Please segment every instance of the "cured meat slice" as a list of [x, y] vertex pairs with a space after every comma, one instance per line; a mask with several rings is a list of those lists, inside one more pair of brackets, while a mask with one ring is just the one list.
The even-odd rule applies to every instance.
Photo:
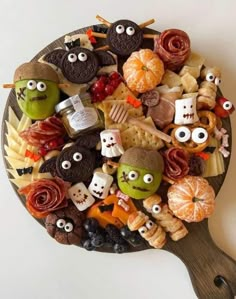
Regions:
[[42, 121], [37, 121], [27, 129], [21, 132], [20, 133], [19, 135], [26, 141], [31, 145], [40, 147], [41, 146], [49, 142], [65, 135], [65, 129], [60, 119], [55, 116], [52, 116]]
[[41, 179], [34, 182], [18, 190], [19, 194], [22, 194], [26, 196], [26, 206], [28, 210], [34, 217], [39, 218], [43, 218], [47, 216], [50, 212], [67, 206], [66, 192], [70, 184], [57, 177], [53, 179]]
[[163, 153], [165, 167], [164, 165], [164, 172], [169, 178], [174, 179], [178, 179], [182, 178], [187, 175], [189, 171], [189, 167], [188, 162], [189, 160], [188, 153], [182, 149], [172, 147], [167, 150]]
[[190, 54], [190, 41], [189, 37], [186, 32], [178, 29], [169, 29], [162, 32], [159, 37], [155, 39], [154, 47], [154, 51], [158, 54], [165, 64], [165, 68], [169, 69], [173, 71], [179, 70], [184, 63], [187, 59]]

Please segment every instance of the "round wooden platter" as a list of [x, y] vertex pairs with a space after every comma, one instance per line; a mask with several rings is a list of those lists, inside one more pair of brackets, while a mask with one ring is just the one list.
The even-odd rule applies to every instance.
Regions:
[[[220, 299], [232, 297], [232, 292], [236, 295], [236, 262], [234, 261], [217, 247], [211, 239], [208, 228], [208, 221], [206, 220], [199, 223], [186, 224], [189, 234], [183, 239], [177, 242], [172, 241], [170, 237], [163, 249], [168, 251], [176, 255], [184, 262], [188, 269], [196, 293], [199, 298]], [[8, 107], [11, 106], [15, 113], [20, 118], [22, 114], [17, 104], [14, 90], [11, 90], [6, 103], [3, 119], [1, 136], [2, 136], [1, 146], [4, 153], [4, 144], [6, 144], [6, 134], [7, 130], [5, 121], [8, 117]], [[213, 187], [217, 195], [224, 181], [231, 158], [225, 158], [225, 173], [216, 177], [207, 179]], [[49, 52], [58, 47], [64, 47], [64, 35], [63, 35], [39, 52], [32, 60], [38, 60], [44, 54]], [[232, 147], [230, 118], [223, 120], [223, 127], [226, 128], [230, 136], [229, 140], [230, 148]], [[223, 283], [220, 287], [215, 285], [214, 280], [217, 275], [222, 275], [229, 284], [230, 287]], [[153, 48], [153, 41], [149, 39], [145, 39], [142, 48]], [[168, 186], [163, 184], [158, 192], [165, 198], [166, 193]], [[85, 33], [92, 26], [73, 31], [69, 35], [80, 33]], [[17, 193], [17, 187], [11, 184], [21, 202], [25, 205], [25, 198]], [[96, 48], [106, 44], [104, 40], [97, 38]], [[147, 244], [132, 250], [135, 251], [144, 250], [151, 248]], [[145, 27], [144, 32], [158, 34], [159, 32], [146, 28]], [[119, 68], [121, 69], [124, 61], [119, 59]], [[44, 221], [36, 219], [40, 224], [44, 226]], [[5, 166], [7, 168], [10, 166], [4, 158]], [[219, 94], [222, 95], [219, 89]], [[110, 252], [108, 249], [106, 252]]]

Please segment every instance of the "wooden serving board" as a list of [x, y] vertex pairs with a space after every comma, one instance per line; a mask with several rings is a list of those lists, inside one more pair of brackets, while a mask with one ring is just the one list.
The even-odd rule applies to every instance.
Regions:
[[[199, 223], [186, 224], [189, 231], [189, 234], [183, 239], [177, 242], [173, 242], [170, 238], [164, 248], [164, 249], [178, 256], [185, 264], [189, 272], [192, 282], [194, 288], [198, 297], [202, 299], [220, 299], [233, 298], [233, 294], [236, 295], [236, 262], [219, 249], [214, 243], [209, 233], [208, 224], [208, 220], [203, 221]], [[14, 89], [10, 93], [6, 103], [3, 119], [1, 137], [2, 135], [2, 140], [1, 144], [3, 153], [4, 151], [4, 144], [6, 144], [6, 138], [5, 134], [7, 131], [5, 121], [8, 117], [8, 107], [11, 106], [19, 118], [22, 114], [16, 101]], [[228, 157], [225, 161], [225, 173], [216, 177], [207, 179], [213, 187], [217, 195], [224, 181], [227, 171], [230, 159]], [[50, 44], [37, 54], [32, 60], [36, 60], [44, 54], [49, 52], [55, 48], [60, 47], [64, 47], [64, 35]], [[223, 283], [221, 287], [217, 287], [213, 280], [219, 275], [223, 276], [230, 286]], [[229, 118], [223, 121], [223, 125], [227, 130], [230, 136], [229, 142], [231, 151], [232, 144], [231, 135], [231, 127]], [[153, 40], [145, 40], [142, 48], [153, 48]], [[85, 33], [91, 26], [69, 33], [69, 35], [80, 33]], [[165, 197], [168, 186], [163, 185], [160, 190], [161, 195]], [[25, 207], [25, 199], [17, 194], [17, 188], [12, 184], [14, 190]], [[97, 47], [105, 44], [103, 39], [97, 39], [98, 41]], [[149, 29], [144, 29], [145, 33], [159, 33], [150, 29]], [[146, 245], [134, 250], [144, 250], [150, 248]], [[119, 67], [121, 68], [123, 61], [119, 59]], [[37, 220], [40, 224], [44, 225], [43, 220]], [[7, 169], [9, 166], [6, 160], [4, 160]]]

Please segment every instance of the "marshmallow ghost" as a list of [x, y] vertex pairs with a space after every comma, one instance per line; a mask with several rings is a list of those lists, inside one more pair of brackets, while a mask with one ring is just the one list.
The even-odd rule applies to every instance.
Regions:
[[92, 180], [88, 188], [91, 194], [98, 198], [103, 199], [107, 197], [109, 192], [109, 190], [113, 181], [113, 177], [110, 175], [104, 173], [96, 172], [95, 172], [93, 176]]
[[117, 129], [107, 129], [109, 130], [105, 130], [100, 133], [102, 147], [101, 154], [104, 156], [109, 158], [121, 156], [124, 152], [124, 148], [123, 150], [120, 134], [120, 131]]
[[192, 124], [198, 121], [199, 120], [196, 109], [196, 97], [190, 97], [192, 98], [180, 99], [176, 100], [175, 103], [175, 116], [174, 123], [178, 125], [187, 124]]
[[70, 198], [79, 211], [83, 211], [85, 210], [92, 205], [95, 201], [95, 200], [86, 187], [82, 182], [81, 182], [74, 185], [68, 189], [68, 193]]

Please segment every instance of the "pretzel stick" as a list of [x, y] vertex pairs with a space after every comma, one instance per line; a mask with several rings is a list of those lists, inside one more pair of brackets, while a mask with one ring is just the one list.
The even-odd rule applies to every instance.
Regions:
[[95, 37], [106, 38], [107, 36], [107, 34], [95, 32], [94, 33], [92, 30], [91, 35]]
[[149, 25], [154, 23], [156, 21], [153, 19], [151, 19], [143, 23], [139, 24], [139, 26], [141, 29], [148, 26]]
[[108, 27], [112, 26], [110, 25], [112, 24], [100, 16], [98, 14], [96, 17], [99, 22], [100, 20], [100, 22]]
[[70, 84], [66, 83], [62, 83], [58, 84], [58, 87], [61, 88], [65, 88], [70, 87]]
[[15, 88], [15, 84], [3, 84], [2, 87], [5, 88]]
[[143, 34], [143, 37], [146, 38], [150, 39], [159, 38], [159, 34]]
[[105, 51], [109, 50], [109, 46], [107, 45], [103, 46], [102, 46], [98, 48], [94, 49], [94, 51], [96, 51], [100, 50]]

